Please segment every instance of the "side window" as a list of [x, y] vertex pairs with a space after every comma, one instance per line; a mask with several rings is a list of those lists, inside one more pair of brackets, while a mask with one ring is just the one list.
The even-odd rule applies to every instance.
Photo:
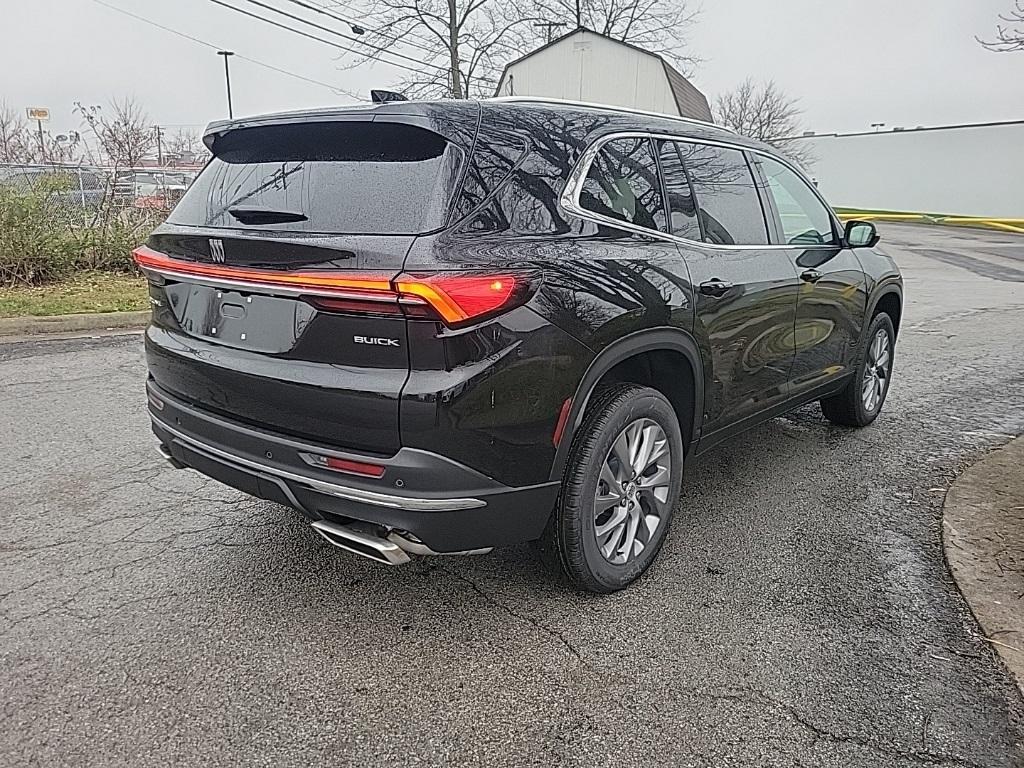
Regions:
[[837, 243], [830, 216], [825, 206], [805, 182], [791, 170], [782, 164], [768, 157], [761, 157], [758, 162], [765, 176], [781, 222], [784, 244], [799, 245], [833, 245]]
[[706, 242], [723, 245], [764, 245], [769, 243], [764, 214], [752, 174], [743, 153], [739, 150], [709, 145], [678, 142], [678, 146], [693, 185], [698, 207], [698, 213]]
[[673, 234], [692, 240], [700, 241], [701, 235], [697, 219], [697, 212], [689, 182], [686, 175], [678, 143], [669, 141], [658, 141], [659, 159], [664, 179], [671, 230]]
[[666, 217], [661, 198], [657, 168], [648, 138], [624, 138], [612, 140], [604, 144], [592, 162], [580, 193], [580, 205], [585, 209], [607, 217], [652, 230], [667, 231]]

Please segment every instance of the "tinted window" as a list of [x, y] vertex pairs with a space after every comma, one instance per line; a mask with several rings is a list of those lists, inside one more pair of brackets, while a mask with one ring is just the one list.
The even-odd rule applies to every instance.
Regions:
[[[167, 221], [174, 223], [213, 227], [248, 228], [336, 233], [415, 234], [443, 227], [463, 155], [440, 136], [426, 129], [397, 123], [325, 122], [249, 128], [231, 132], [217, 140], [213, 147], [215, 157], [193, 183]], [[266, 214], [262, 221], [252, 211], [295, 213], [286, 222]]]
[[604, 144], [592, 163], [579, 197], [581, 207], [607, 217], [653, 230], [667, 231], [665, 212], [662, 203], [656, 167], [649, 140], [645, 138], [615, 139]]
[[758, 161], [768, 183], [781, 223], [785, 244], [802, 245], [831, 245], [837, 242], [832, 226], [832, 220], [825, 206], [807, 184], [789, 168], [770, 158], [762, 157]]
[[767, 229], [761, 204], [751, 171], [742, 152], [738, 150], [714, 146], [679, 142], [678, 146], [694, 187], [705, 242], [726, 245], [763, 245], [768, 243]]
[[666, 189], [671, 229], [673, 233], [679, 236], [699, 241], [701, 237], [696, 210], [690, 186], [684, 168], [681, 154], [676, 142], [660, 141], [659, 146], [659, 159]]

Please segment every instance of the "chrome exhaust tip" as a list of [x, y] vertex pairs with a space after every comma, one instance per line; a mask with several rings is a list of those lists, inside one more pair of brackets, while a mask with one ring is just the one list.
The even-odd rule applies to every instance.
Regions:
[[410, 534], [392, 530], [388, 535], [388, 540], [396, 544], [406, 552], [418, 556], [448, 556], [481, 555], [491, 553], [493, 547], [451, 552], [438, 552], [430, 548], [421, 541]]
[[387, 565], [394, 566], [409, 563], [414, 556], [441, 556], [480, 555], [489, 553], [494, 548], [486, 548], [455, 552], [436, 552], [410, 534], [393, 530], [389, 531], [385, 537], [380, 535], [380, 528], [366, 523], [355, 522], [345, 525], [326, 520], [318, 520], [311, 523], [312, 527], [333, 546]]
[[158, 446], [158, 450], [161, 455], [169, 464], [176, 469], [185, 469], [184, 465], [174, 458], [169, 449], [165, 444], [161, 443]]
[[332, 545], [344, 550], [390, 566], [402, 565], [411, 561], [410, 555], [397, 544], [373, 533], [370, 527], [357, 524], [343, 525], [325, 520], [318, 520], [311, 523], [312, 527]]

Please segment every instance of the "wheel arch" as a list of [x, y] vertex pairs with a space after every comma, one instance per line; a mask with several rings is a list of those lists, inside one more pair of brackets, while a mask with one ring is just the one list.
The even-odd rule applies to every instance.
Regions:
[[871, 319], [879, 312], [882, 311], [890, 315], [896, 335], [898, 338], [903, 311], [903, 294], [901, 285], [897, 282], [893, 281], [879, 286], [871, 297], [865, 318], [864, 329], [865, 334]]
[[[595, 390], [612, 374], [612, 380], [631, 381], [637, 377], [619, 377], [629, 369], [631, 361], [647, 366], [647, 376], [653, 369], [660, 355], [671, 355], [673, 360], [685, 361], [691, 381], [688, 393], [682, 383], [678, 389], [658, 385], [654, 381], [638, 382], [648, 384], [665, 394], [679, 415], [688, 455], [699, 437], [704, 406], [704, 366], [698, 345], [689, 333], [677, 328], [666, 327], [638, 331], [623, 337], [603, 349], [593, 360], [584, 374], [571, 400], [571, 405], [557, 449], [550, 476], [551, 481], [561, 479], [573, 439], [583, 420], [586, 409]], [[680, 407], [685, 408], [685, 413], [680, 413]]]

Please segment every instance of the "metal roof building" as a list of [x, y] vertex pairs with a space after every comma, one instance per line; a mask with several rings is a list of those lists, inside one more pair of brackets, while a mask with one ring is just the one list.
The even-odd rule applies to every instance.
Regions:
[[503, 71], [495, 96], [533, 96], [596, 103], [711, 121], [711, 113], [706, 96], [661, 56], [638, 47], [584, 28], [579, 28], [508, 64]]

